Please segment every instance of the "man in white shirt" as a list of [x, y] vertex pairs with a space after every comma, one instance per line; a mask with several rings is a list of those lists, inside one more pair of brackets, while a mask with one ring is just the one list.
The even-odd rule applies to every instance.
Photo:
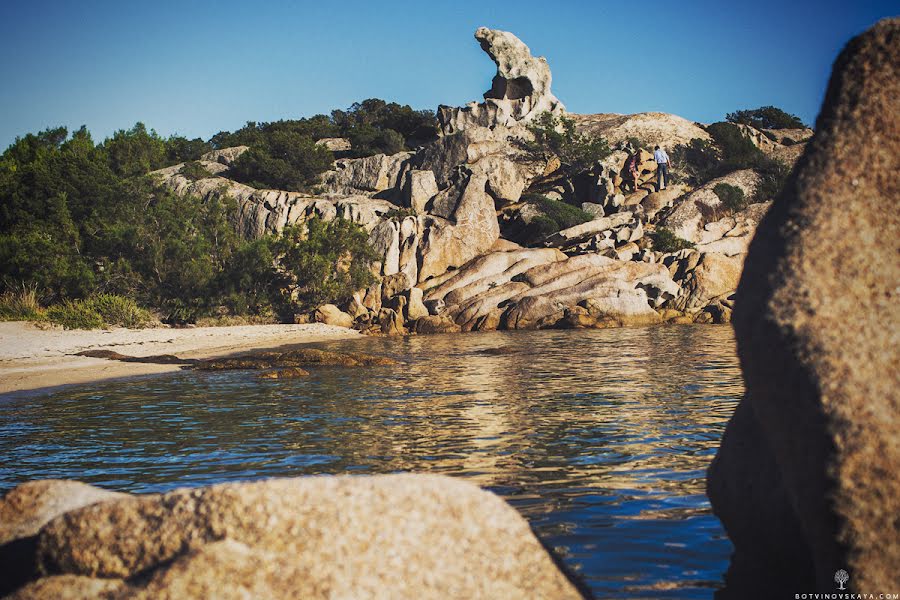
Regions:
[[669, 158], [666, 152], [657, 145], [654, 151], [654, 160], [658, 163], [657, 174], [657, 191], [665, 189], [668, 181], [668, 170]]

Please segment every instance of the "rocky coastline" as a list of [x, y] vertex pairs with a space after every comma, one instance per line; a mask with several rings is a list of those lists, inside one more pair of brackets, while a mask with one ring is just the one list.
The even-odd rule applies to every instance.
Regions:
[[[527, 45], [509, 32], [479, 28], [474, 37], [498, 68], [492, 84], [481, 103], [438, 108], [439, 138], [410, 152], [339, 160], [322, 177], [318, 195], [256, 189], [228, 179], [228, 167], [247, 147], [211, 151], [200, 162], [213, 176], [193, 181], [180, 173], [182, 164], [155, 172], [160, 182], [171, 191], [208, 198], [226, 194], [237, 201], [236, 226], [243, 235], [252, 239], [313, 218], [350, 220], [365, 228], [378, 257], [373, 269], [380, 280], [341, 306], [327, 305], [295, 317], [296, 323], [313, 321], [354, 328], [373, 335], [567, 327], [603, 327], [667, 323], [729, 323], [735, 292], [748, 245], [771, 199], [736, 210], [727, 210], [712, 189], [723, 182], [752, 197], [760, 182], [753, 170], [739, 170], [694, 188], [682, 183], [656, 191], [656, 164], [648, 151], [634, 148], [635, 142], [666, 147], [711, 139], [699, 124], [663, 112], [626, 115], [567, 115], [563, 104], [551, 93], [551, 71], [544, 57], [533, 57]], [[522, 149], [533, 136], [528, 127], [543, 115], [571, 117], [579, 133], [603, 136], [616, 150], [584, 175], [568, 177], [555, 157], [540, 159]], [[532, 191], [580, 207], [594, 219], [521, 246], [521, 232], [543, 216], [533, 205], [522, 200]], [[765, 154], [790, 163], [801, 153], [813, 130], [762, 131], [743, 125], [746, 134]], [[664, 229], [693, 246], [678, 250], [654, 249], [653, 232]], [[626, 188], [626, 147], [643, 158], [637, 182]], [[347, 140], [327, 139], [329, 147], [346, 147]]]
[[[900, 19], [890, 18], [850, 42], [837, 61], [815, 132], [784, 189], [776, 198], [718, 218], [718, 197], [705, 187], [622, 193], [618, 158], [589, 186], [596, 219], [550, 236], [540, 247], [524, 248], [503, 237], [504, 228], [499, 213], [514, 211], [523, 191], [554, 172], [552, 166], [523, 161], [509, 141], [540, 111], [564, 111], [550, 91], [549, 69], [512, 35], [480, 28], [475, 35], [499, 68], [485, 103], [440, 111], [444, 136], [416, 153], [342, 161], [323, 181], [334, 193], [314, 197], [242, 187], [221, 177], [190, 182], [171, 169], [160, 174], [167, 186], [182, 193], [231, 194], [239, 201], [241, 228], [253, 236], [308, 218], [344, 216], [366, 227], [381, 255], [378, 284], [357, 294], [348, 306], [321, 306], [309, 318], [387, 333], [626, 325], [672, 321], [733, 321], [746, 389], [707, 476], [708, 496], [736, 549], [719, 599], [809, 595], [887, 597], [900, 590], [900, 477], [898, 366], [900, 243], [898, 152], [900, 148]], [[139, 496], [115, 493], [68, 480], [23, 483], [0, 500], [0, 582], [12, 598], [158, 598], [253, 597], [582, 598], [591, 596], [535, 538], [524, 519], [499, 498], [459, 479], [408, 474], [367, 477], [314, 477], [225, 484]], [[662, 254], [643, 242], [646, 232], [662, 225], [695, 244], [695, 248]], [[639, 124], [667, 119], [593, 116], [580, 123], [629, 136]], [[748, 190], [759, 184], [756, 173], [740, 171], [724, 176], [731, 185]], [[203, 163], [224, 172], [229, 154], [224, 153]], [[301, 366], [313, 359], [307, 354], [287, 356]], [[399, 207], [413, 214], [391, 216]]]

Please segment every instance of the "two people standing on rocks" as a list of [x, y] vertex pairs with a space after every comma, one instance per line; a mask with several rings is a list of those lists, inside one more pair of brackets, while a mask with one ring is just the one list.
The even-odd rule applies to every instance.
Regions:
[[654, 150], [654, 159], [657, 164], [657, 192], [665, 189], [669, 179], [668, 172], [669, 158], [666, 152], [657, 145]]

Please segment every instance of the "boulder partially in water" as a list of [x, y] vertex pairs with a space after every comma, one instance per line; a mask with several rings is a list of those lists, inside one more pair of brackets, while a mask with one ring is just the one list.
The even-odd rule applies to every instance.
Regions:
[[442, 476], [401, 474], [364, 477], [324, 476], [226, 484], [111, 500], [70, 511], [46, 524], [39, 532], [35, 557], [37, 581], [20, 590], [20, 597], [45, 598], [65, 596], [87, 598], [108, 592], [134, 598], [363, 598], [519, 598], [582, 599], [579, 587], [562, 572], [518, 512], [496, 496], [462, 480]]
[[900, 338], [900, 259], [900, 110], [900, 18], [884, 20], [849, 43], [836, 62], [814, 136], [785, 189], [764, 218], [751, 245], [739, 287], [733, 318], [747, 392], [727, 429], [708, 479], [708, 495], [736, 547], [723, 598], [766, 597], [774, 590], [834, 592], [836, 571], [849, 573], [849, 591], [900, 590], [900, 437]]
[[383, 366], [397, 364], [393, 359], [361, 353], [330, 351], [312, 348], [303, 348], [284, 352], [272, 351], [258, 351], [243, 354], [239, 356], [210, 359], [198, 362], [194, 365], [194, 369], [206, 371], [237, 370], [260, 370], [301, 367], [313, 365], [318, 366], [343, 366], [347, 367], [362, 366]]

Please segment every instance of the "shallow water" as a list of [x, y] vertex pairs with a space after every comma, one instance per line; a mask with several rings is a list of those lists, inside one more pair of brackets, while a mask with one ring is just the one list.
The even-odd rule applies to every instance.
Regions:
[[704, 497], [704, 473], [743, 389], [731, 328], [718, 326], [675, 326], [662, 328], [492, 333], [401, 338], [372, 338], [319, 344], [324, 348], [385, 354], [401, 361], [398, 366], [348, 369], [322, 367], [300, 381], [256, 381], [251, 373], [191, 373], [66, 389], [47, 396], [13, 397], [0, 400], [0, 493], [33, 478], [72, 478], [121, 491], [152, 492], [240, 479], [313, 474], [431, 471], [467, 478], [505, 497], [592, 587], [598, 597], [709, 598], [722, 579], [732, 547]]

